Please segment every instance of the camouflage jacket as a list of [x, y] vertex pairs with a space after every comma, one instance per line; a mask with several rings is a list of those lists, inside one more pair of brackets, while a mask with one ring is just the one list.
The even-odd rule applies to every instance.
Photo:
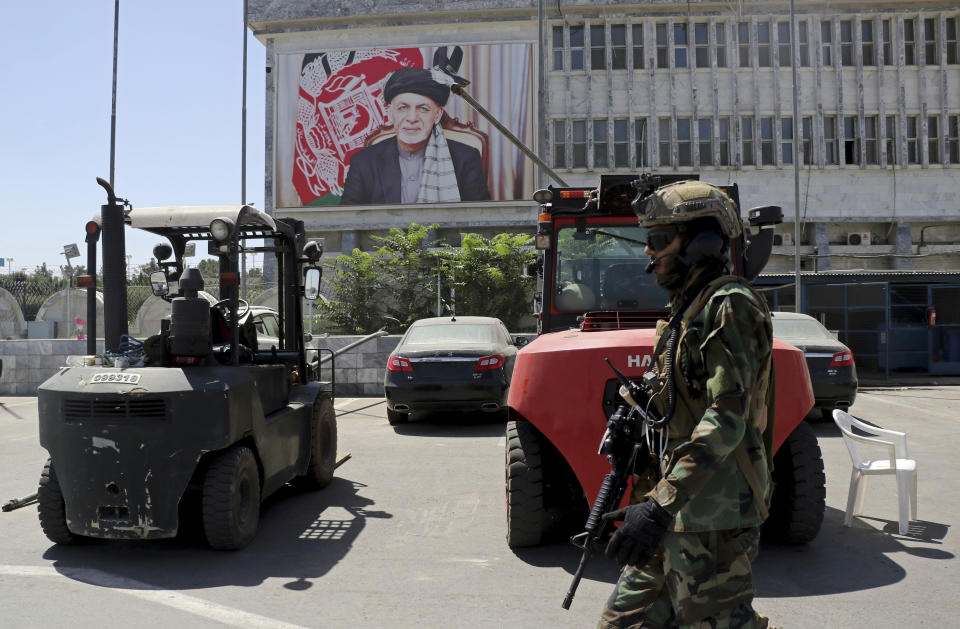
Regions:
[[[769, 313], [763, 300], [746, 284], [734, 280], [724, 283], [709, 296], [698, 314], [691, 308], [681, 327], [675, 362], [676, 406], [670, 425], [664, 476], [645, 494], [641, 483], [636, 486], [633, 495], [635, 502], [649, 495], [675, 517], [672, 530], [694, 532], [743, 528], [759, 525], [764, 519], [755, 504], [751, 488], [738, 463], [735, 450], [743, 442], [765, 505], [769, 505], [771, 478], [763, 443], [762, 426], [766, 424], [767, 405], [772, 406], [772, 387], [763, 387], [763, 368], [772, 357], [772, 331]], [[666, 349], [662, 349], [654, 364], [662, 389], [653, 400], [662, 414], [668, 407], [665, 368]], [[660, 321], [655, 345], [667, 327], [667, 321]], [[709, 290], [709, 285], [703, 280], [699, 290]], [[761, 402], [758, 397], [765, 388], [768, 393]], [[679, 305], [671, 303], [674, 313]]]

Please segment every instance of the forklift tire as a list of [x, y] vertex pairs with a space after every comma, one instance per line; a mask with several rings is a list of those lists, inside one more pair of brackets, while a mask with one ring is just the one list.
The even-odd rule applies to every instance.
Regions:
[[242, 446], [236, 446], [219, 454], [211, 461], [204, 478], [202, 494], [202, 515], [204, 532], [208, 543], [213, 549], [226, 550], [238, 549], [247, 545], [256, 535], [259, 522], [260, 504], [260, 481], [257, 463], [251, 450]]
[[506, 539], [510, 548], [529, 547], [539, 545], [544, 538], [546, 517], [544, 494], [543, 463], [541, 453], [541, 437], [534, 427], [526, 421], [508, 421], [506, 427], [506, 505], [507, 527]]
[[311, 423], [311, 454], [306, 476], [310, 484], [316, 488], [326, 487], [333, 479], [337, 455], [337, 426], [335, 413], [332, 402], [329, 398], [324, 398], [314, 405]]
[[395, 426], [400, 425], [407, 423], [409, 418], [409, 414], [397, 411], [392, 410], [388, 408], [387, 411], [387, 415], [388, 421], [391, 426]]
[[773, 475], [774, 487], [769, 516], [763, 527], [764, 538], [769, 541], [794, 545], [808, 543], [816, 537], [821, 527], [825, 510], [825, 479], [822, 455], [814, 430], [807, 422], [801, 422], [790, 434], [775, 454]]
[[52, 460], [48, 458], [44, 466], [38, 486], [38, 515], [42, 530], [49, 540], [58, 544], [68, 545], [75, 544], [78, 540], [78, 536], [70, 532], [66, 523], [65, 512], [65, 504], [58, 480], [52, 464]]

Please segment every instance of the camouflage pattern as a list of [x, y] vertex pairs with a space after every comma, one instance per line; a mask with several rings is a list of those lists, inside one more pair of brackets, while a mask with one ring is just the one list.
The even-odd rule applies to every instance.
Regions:
[[705, 182], [690, 180], [675, 183], [660, 187], [645, 199], [637, 210], [640, 226], [649, 228], [656, 225], [671, 224], [681, 224], [698, 218], [709, 217], [716, 219], [724, 234], [729, 238], [734, 238], [742, 234], [742, 225], [736, 205], [721, 189]]
[[603, 611], [597, 628], [687, 629], [768, 628], [768, 620], [754, 611], [751, 606], [753, 591], [750, 562], [756, 554], [760, 530], [755, 528], [738, 531], [718, 531], [703, 533], [667, 533], [661, 550], [646, 567], [627, 566], [622, 572], [616, 587]]
[[[706, 291], [686, 313], [680, 331], [675, 367], [676, 405], [669, 432], [663, 479], [635, 478], [631, 503], [651, 498], [676, 517], [659, 553], [645, 566], [626, 566], [601, 617], [598, 627], [769, 627], [766, 619], [754, 613], [751, 561], [756, 552], [760, 524], [764, 520], [734, 453], [743, 441], [762, 494], [762, 502], [768, 506], [772, 487], [762, 431], [772, 401], [772, 389], [764, 381], [765, 369], [772, 357], [772, 328], [766, 303], [747, 285], [735, 278], [708, 287], [716, 275], [696, 279], [692, 291]], [[653, 400], [659, 412], [664, 413], [668, 407], [664, 350], [653, 362], [662, 389]], [[668, 324], [661, 320], [657, 330], [656, 347]], [[673, 315], [679, 307], [676, 295], [671, 302]]]
[[[737, 281], [731, 281], [714, 292], [700, 312], [681, 327], [676, 364], [677, 404], [669, 426], [668, 457], [665, 476], [647, 494], [676, 517], [672, 530], [692, 532], [739, 529], [759, 526], [763, 520], [754, 503], [753, 493], [733, 453], [743, 440], [763, 492], [762, 501], [768, 504], [772, 489], [762, 433], [756, 426], [766, 422], [750, 416], [750, 411], [757, 408], [753, 398], [762, 387], [757, 376], [770, 359], [772, 347], [772, 328], [766, 306], [750, 287]], [[655, 367], [663, 389], [654, 401], [661, 413], [667, 408], [665, 352], [656, 358]], [[647, 488], [637, 484], [633, 493], [634, 503], [642, 499]], [[658, 326], [659, 334], [667, 326]]]

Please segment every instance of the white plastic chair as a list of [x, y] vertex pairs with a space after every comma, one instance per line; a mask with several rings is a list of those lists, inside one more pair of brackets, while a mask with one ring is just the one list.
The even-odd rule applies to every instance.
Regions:
[[[851, 526], [853, 517], [861, 512], [866, 479], [870, 475], [895, 475], [897, 480], [899, 511], [899, 531], [902, 536], [908, 533], [908, 520], [917, 518], [917, 469], [916, 462], [908, 457], [905, 433], [882, 429], [863, 422], [841, 410], [833, 410], [833, 419], [840, 429], [853, 464], [844, 525]], [[882, 459], [862, 459], [858, 449], [858, 444], [880, 446], [886, 448], [888, 456]], [[871, 436], [863, 436], [853, 433], [853, 426]]]

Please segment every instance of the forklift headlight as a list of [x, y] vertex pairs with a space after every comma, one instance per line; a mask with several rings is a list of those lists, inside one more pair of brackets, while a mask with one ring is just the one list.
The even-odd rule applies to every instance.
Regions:
[[224, 218], [215, 218], [210, 224], [210, 230], [211, 234], [215, 240], [222, 243], [228, 240], [232, 234], [234, 229], [234, 223], [230, 219]]

